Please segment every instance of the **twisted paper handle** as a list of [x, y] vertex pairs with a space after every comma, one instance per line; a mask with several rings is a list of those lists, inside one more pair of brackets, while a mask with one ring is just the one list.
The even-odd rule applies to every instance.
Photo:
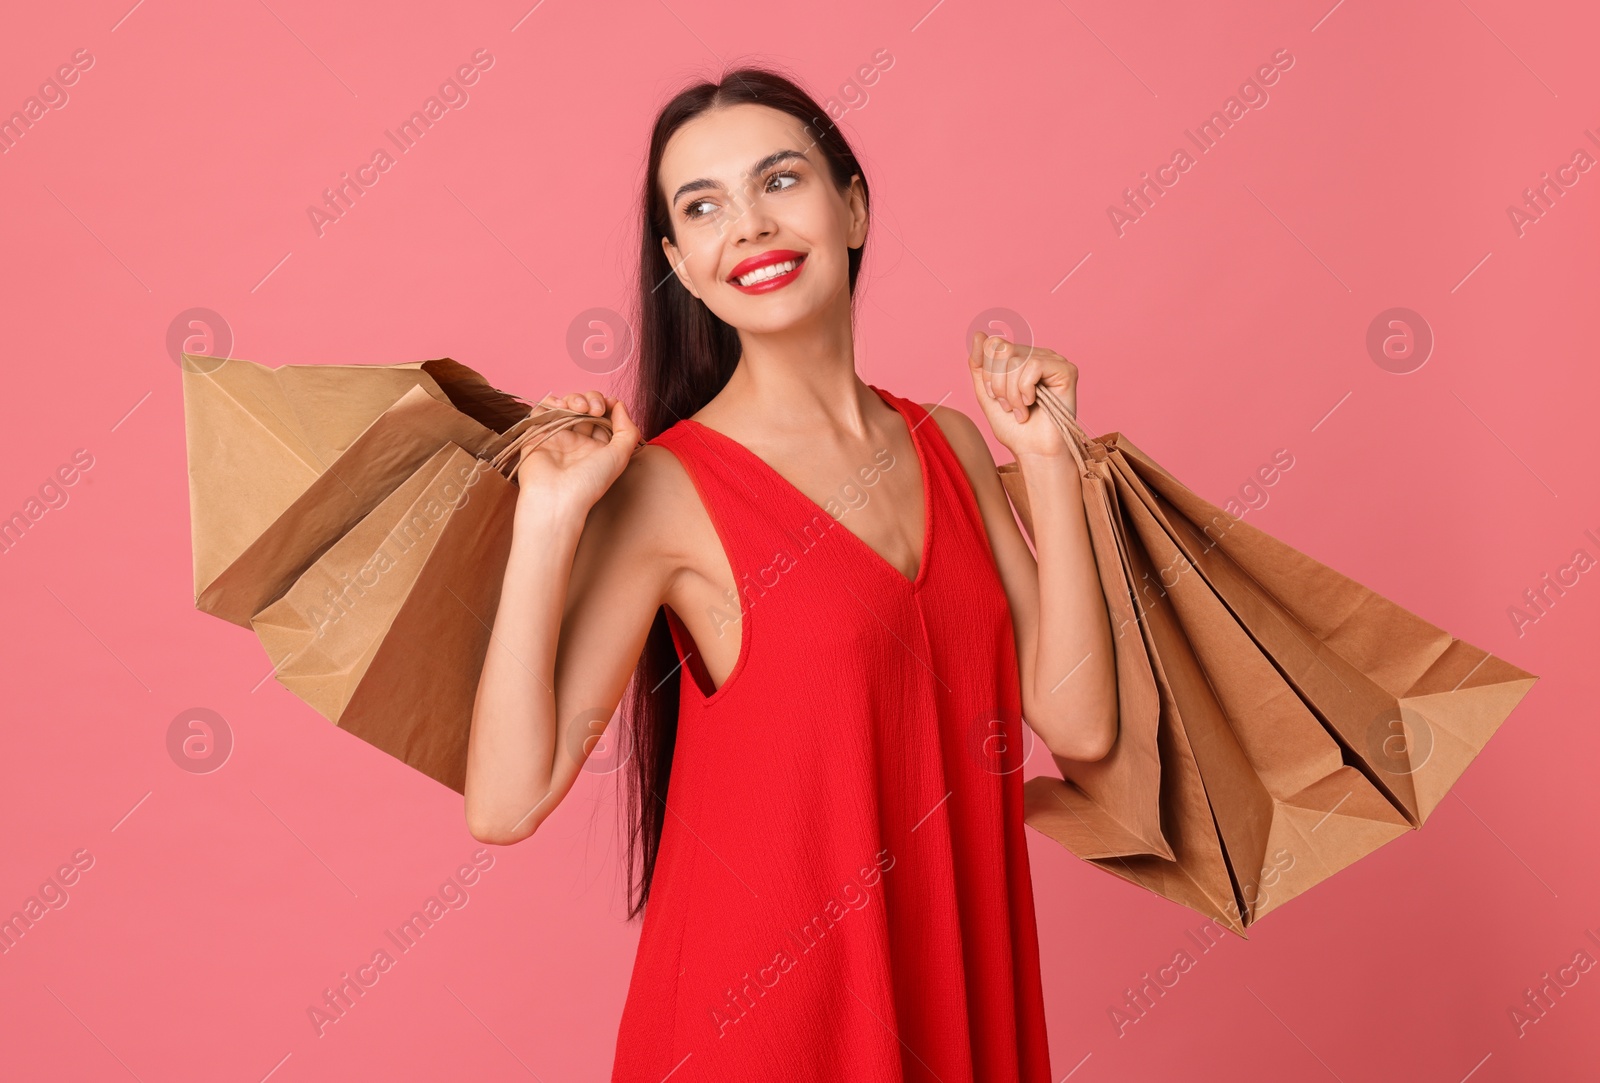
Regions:
[[610, 436], [614, 432], [610, 419], [559, 407], [538, 407], [506, 431], [515, 435], [488, 459], [491, 466], [500, 471], [510, 480], [516, 480], [521, 464], [527, 459], [527, 455], [557, 433], [584, 422], [593, 424]]
[[1087, 445], [1093, 441], [1079, 424], [1061, 397], [1044, 383], [1035, 385], [1036, 403], [1042, 407], [1061, 431], [1081, 473], [1088, 473], [1087, 458], [1088, 454]]

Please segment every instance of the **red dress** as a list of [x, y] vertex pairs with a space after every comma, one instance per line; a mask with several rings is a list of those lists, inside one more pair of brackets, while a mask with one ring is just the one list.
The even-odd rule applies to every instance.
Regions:
[[[842, 484], [838, 504], [822, 509], [742, 444], [688, 418], [651, 440], [676, 454], [693, 480], [727, 553], [741, 597], [721, 615], [741, 635], [738, 662], [715, 691], [684, 625], [666, 610], [680, 659], [680, 715], [659, 855], [618, 1035], [612, 1080], [634, 1083], [807, 1080], [966, 1083], [1048, 1083], [1050, 1077], [1033, 898], [1023, 822], [1019, 676], [1010, 611], [969, 481], [938, 425], [919, 405], [874, 387], [909, 425], [917, 462], [896, 462], [887, 450]], [[908, 579], [830, 514], [876, 496], [877, 471], [919, 469], [924, 497], [924, 540], [916, 579]]]

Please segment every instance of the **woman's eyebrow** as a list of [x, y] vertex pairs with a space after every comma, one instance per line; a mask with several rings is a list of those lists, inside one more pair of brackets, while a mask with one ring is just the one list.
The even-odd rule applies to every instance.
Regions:
[[[803, 152], [791, 149], [780, 149], [769, 154], [752, 165], [745, 175], [756, 175], [777, 164], [794, 159], [808, 160]], [[673, 195], [671, 203], [675, 204], [684, 195], [694, 191], [713, 189], [721, 190], [724, 186], [719, 182], [705, 177], [683, 184]]]

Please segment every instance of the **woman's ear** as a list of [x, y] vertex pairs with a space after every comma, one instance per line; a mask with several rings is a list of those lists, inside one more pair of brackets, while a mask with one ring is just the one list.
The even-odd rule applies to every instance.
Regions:
[[680, 259], [676, 248], [669, 239], [663, 236], [661, 240], [664, 254], [679, 281], [696, 299], [700, 299], [683, 267], [683, 263]]
[[851, 249], [858, 249], [864, 244], [869, 218], [863, 187], [859, 182], [860, 174], [853, 174], [846, 194], [850, 217], [850, 224], [848, 232], [847, 247]]

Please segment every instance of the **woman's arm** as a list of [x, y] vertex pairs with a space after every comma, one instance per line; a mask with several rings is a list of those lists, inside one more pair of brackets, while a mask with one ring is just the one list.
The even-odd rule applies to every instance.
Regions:
[[1061, 435], [1040, 406], [1021, 423], [1002, 404], [1032, 403], [1034, 383], [1045, 382], [1076, 409], [1076, 369], [1058, 355], [1037, 347], [1021, 362], [1005, 342], [992, 364], [1006, 371], [993, 378], [984, 372], [981, 336], [975, 336], [969, 360], [978, 397], [992, 428], [1017, 459], [1030, 497], [1037, 560], [1018, 526], [987, 443], [976, 424], [959, 410], [929, 408], [961, 459], [975, 494], [1012, 612], [1025, 718], [1055, 756], [1086, 761], [1104, 758], [1115, 741], [1118, 720], [1115, 661], [1110, 622], [1090, 540], [1076, 464]]
[[1036, 548], [1038, 626], [1031, 670], [1023, 672], [1024, 714], [1054, 753], [1068, 759], [1097, 760], [1108, 754], [1117, 735], [1118, 711], [1115, 660], [1109, 617], [1091, 543], [1076, 461], [1064, 450], [1058, 454], [1023, 452], [1017, 459], [1027, 489]]
[[[474, 707], [464, 795], [468, 830], [480, 841], [507, 845], [530, 836], [570, 790], [597, 735], [614, 712], [641, 651], [670, 574], [670, 560], [659, 539], [660, 486], [649, 483], [661, 464], [653, 455], [632, 452], [639, 434], [618, 403], [612, 411], [613, 437], [561, 433], [530, 454], [519, 470], [519, 494], [511, 549]], [[592, 391], [590, 413], [604, 413], [605, 398]], [[584, 410], [571, 396], [557, 404]]]

